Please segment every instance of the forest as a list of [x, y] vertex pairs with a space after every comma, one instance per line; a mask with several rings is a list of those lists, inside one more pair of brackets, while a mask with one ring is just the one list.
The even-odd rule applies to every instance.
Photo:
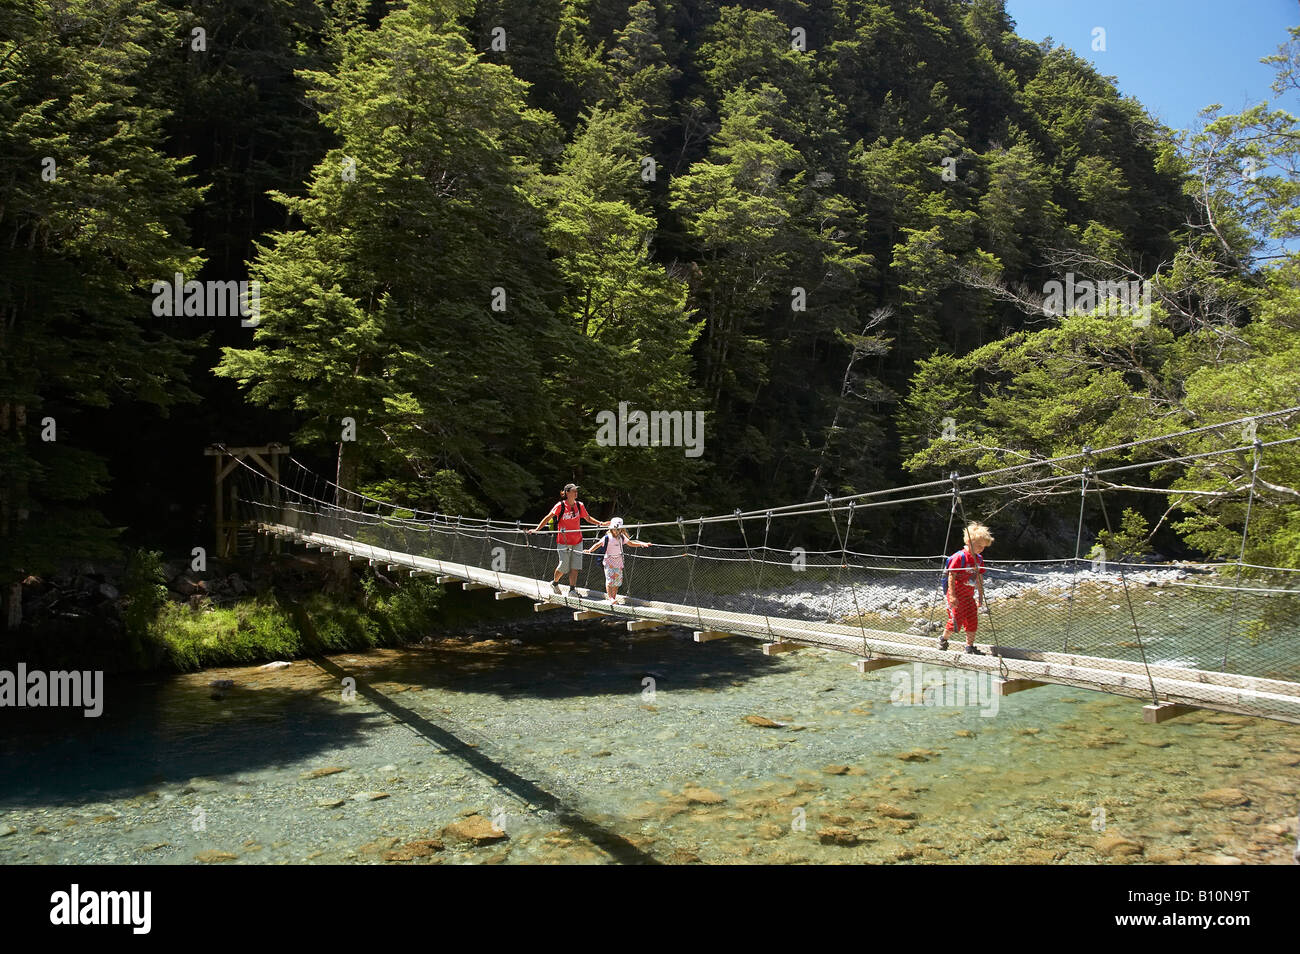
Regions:
[[[572, 479], [594, 512], [660, 520], [846, 495], [1167, 434], [1300, 404], [1300, 108], [1300, 27], [1276, 39], [1274, 99], [1233, 115], [1210, 103], [1196, 130], [1170, 130], [1065, 46], [1019, 38], [1001, 0], [637, 0], [3, 0], [0, 22], [0, 573], [7, 620], [18, 622], [24, 580], [142, 548], [185, 554], [211, 540], [212, 465], [205, 446], [279, 443], [327, 478], [400, 506], [534, 522]], [[1236, 560], [1253, 466], [1245, 453], [1148, 467], [1133, 479], [1152, 487], [1216, 491], [1198, 498], [1117, 498], [1127, 548]], [[1300, 568], [1300, 448], [1270, 446], [1256, 475], [1247, 560]], [[857, 529], [883, 552], [933, 552], [932, 527], [882, 517]], [[255, 317], [182, 295], [189, 282], [256, 290]], [[1006, 521], [1069, 521], [1075, 498], [1010, 509]], [[1243, 444], [1293, 435], [1297, 414], [1263, 420]], [[1219, 432], [1160, 448], [1168, 458], [1226, 446]], [[665, 423], [658, 445], [627, 430], [634, 410]], [[668, 420], [703, 427], [684, 447]], [[1125, 308], [1089, 291], [1122, 288]]]

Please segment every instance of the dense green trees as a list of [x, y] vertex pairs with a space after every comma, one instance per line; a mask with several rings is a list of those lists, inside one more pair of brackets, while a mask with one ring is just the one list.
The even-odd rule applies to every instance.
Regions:
[[77, 2], [6, 5], [0, 13], [0, 239], [3, 257], [0, 272], [0, 575], [7, 621], [17, 622], [19, 575], [49, 572], [69, 558], [102, 555], [112, 537], [106, 522], [90, 501], [110, 479], [102, 459], [86, 449], [94, 443], [86, 422], [89, 409], [114, 408], [116, 416], [141, 416], [143, 406], [165, 408], [193, 397], [184, 379], [184, 352], [173, 328], [153, 318], [144, 289], [178, 271], [194, 274], [201, 259], [189, 245], [183, 217], [200, 195], [184, 174], [184, 161], [165, 154], [162, 127], [166, 112], [146, 87], [163, 49], [179, 38], [177, 18], [158, 2]]
[[[1296, 128], [1296, 38], [1277, 56], [1279, 104], [1218, 117], [1181, 143], [1075, 54], [1020, 40], [1000, 0], [866, 0], [844, 3], [629, 0], [252, 0], [241, 4], [25, 2], [5, 6], [0, 55], [0, 230], [5, 256], [0, 278], [0, 530], [3, 582], [90, 548], [91, 497], [128, 468], [129, 452], [109, 447], [143, 425], [101, 421], [100, 444], [80, 438], [77, 415], [125, 399], [168, 408], [199, 393], [203, 403], [142, 430], [176, 447], [163, 470], [190, 460], [207, 441], [289, 439], [316, 465], [392, 499], [459, 512], [521, 517], [577, 478], [587, 499], [657, 517], [866, 490], [955, 466], [966, 469], [1136, 437], [1291, 403], [1296, 395]], [[1142, 504], [1153, 531], [1223, 554], [1240, 526], [1248, 459], [1146, 474], [1161, 488], [1223, 483], [1225, 496]], [[148, 312], [148, 282], [206, 267], [205, 276], [262, 282], [260, 327], [160, 323]], [[1300, 561], [1295, 456], [1279, 449], [1259, 474], [1257, 559]], [[1096, 280], [1151, 281], [1154, 303], [1149, 326], [1115, 314], [1044, 315], [1042, 291], [1067, 273]], [[676, 447], [609, 446], [596, 418], [620, 408], [707, 413], [702, 457]], [[138, 503], [123, 516], [146, 527], [160, 518]], [[57, 419], [58, 441], [41, 441], [42, 418]], [[950, 418], [959, 440], [939, 439]]]
[[[1152, 189], [1127, 187], [1116, 176], [1119, 164], [1078, 159], [1072, 179], [1080, 207], [1096, 217], [1118, 210], [1106, 225], [1096, 218], [1047, 256], [1059, 270], [1099, 279], [1150, 280], [1153, 302], [1149, 315], [1116, 314], [1102, 303], [1048, 320], [1049, 327], [1018, 332], [963, 355], [936, 355], [920, 364], [905, 405], [915, 470], [934, 465], [979, 468], [1190, 429], [1295, 405], [1300, 394], [1300, 354], [1296, 342], [1300, 265], [1295, 248], [1297, 133], [1295, 113], [1262, 105], [1238, 115], [1221, 116], [1211, 107], [1202, 128], [1189, 136], [1181, 153], [1164, 148], [1156, 166], [1178, 171], [1190, 205], [1187, 225], [1170, 230], [1168, 244], [1178, 243], [1162, 267], [1143, 271], [1142, 247], [1121, 229], [1132, 210], [1150, 214]], [[1246, 508], [1253, 503], [1247, 554], [1256, 563], [1300, 567], [1300, 454], [1290, 445], [1263, 448], [1257, 474], [1252, 453], [1183, 460], [1199, 453], [1294, 436], [1294, 415], [1142, 447], [1126, 457], [1177, 461], [1151, 469], [1144, 482], [1172, 490], [1166, 500], [1147, 501], [1142, 508], [1150, 518], [1149, 540], [1169, 522], [1188, 544], [1212, 555], [1235, 558], [1240, 550]], [[1276, 55], [1278, 99], [1295, 97], [1300, 31]], [[1042, 314], [1042, 299], [1020, 289], [986, 286], [1030, 313]], [[956, 439], [943, 439], [937, 423], [946, 417], [956, 424]], [[1147, 167], [1133, 166], [1135, 183], [1152, 175]]]

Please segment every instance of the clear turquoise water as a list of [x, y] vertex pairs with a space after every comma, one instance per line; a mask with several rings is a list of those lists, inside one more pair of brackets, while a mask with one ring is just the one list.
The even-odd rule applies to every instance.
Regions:
[[[769, 658], [740, 638], [695, 645], [685, 633], [627, 636], [606, 623], [587, 623], [530, 635], [524, 643], [459, 641], [295, 663], [283, 670], [231, 669], [145, 681], [110, 681], [105, 714], [97, 720], [49, 710], [6, 711], [0, 754], [0, 834], [0, 861], [8, 863], [375, 862], [413, 842], [440, 839], [443, 848], [402, 863], [511, 862], [866, 862], [1285, 863], [1295, 841], [1300, 727], [1202, 711], [1158, 726], [1144, 725], [1136, 701], [1052, 686], [964, 706], [915, 704], [912, 666], [859, 675], [842, 654], [808, 650]], [[447, 825], [474, 814], [494, 820], [507, 837], [478, 846], [441, 834]], [[356, 698], [344, 701], [344, 678], [356, 679]], [[213, 699], [216, 678], [236, 683]], [[746, 715], [784, 724], [755, 726]], [[321, 767], [344, 770], [310, 778]]]

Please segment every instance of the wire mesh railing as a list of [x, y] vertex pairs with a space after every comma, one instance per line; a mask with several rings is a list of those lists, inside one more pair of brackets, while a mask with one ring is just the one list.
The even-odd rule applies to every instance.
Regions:
[[[1015, 480], [989, 485], [962, 483], [963, 477], [913, 486], [909, 495], [879, 493], [765, 511], [628, 525], [649, 548], [625, 549], [620, 595], [627, 604], [607, 604], [601, 555], [584, 554], [575, 593], [567, 592], [568, 574], [558, 574], [555, 531], [532, 534], [519, 522], [453, 516], [400, 507], [336, 485], [293, 460], [282, 484], [246, 465], [239, 472], [239, 499], [245, 521], [363, 547], [366, 558], [411, 567], [443, 564], [486, 572], [483, 582], [506, 590], [521, 580], [565, 583], [565, 601], [588, 607], [600, 603], [610, 615], [644, 616], [740, 633], [771, 641], [788, 640], [875, 655], [881, 645], [937, 648], [947, 620], [944, 556], [961, 545], [960, 533], [983, 492], [1031, 487], [1081, 495], [1079, 527], [1071, 555], [1029, 562], [987, 559], [984, 576], [987, 599], [975, 641], [997, 656], [1114, 673], [1124, 687], [1139, 679], [1159, 701], [1170, 682], [1196, 682], [1215, 672], [1228, 693], [1235, 677], [1269, 681], [1265, 691], [1300, 696], [1300, 571], [1246, 562], [1249, 504], [1238, 561], [1149, 564], [1082, 555], [1083, 507], [1093, 501], [1110, 524], [1107, 477], [1140, 465], [1093, 468], [1094, 452], [1083, 453], [1080, 471], [1027, 477], [1011, 468], [998, 472]], [[870, 553], [856, 519], [870, 506], [897, 507], [900, 520], [933, 520], [935, 500], [952, 501], [943, 553], [920, 555]], [[1293, 437], [1223, 448], [1222, 454], [1254, 454], [1253, 478], [1263, 449], [1294, 441]], [[773, 540], [772, 525], [797, 517], [809, 538]], [[1058, 460], [1034, 462], [1040, 470], [1062, 469]], [[589, 547], [599, 535], [588, 528], [582, 546]], [[1260, 684], [1243, 682], [1235, 688], [1258, 692]]]

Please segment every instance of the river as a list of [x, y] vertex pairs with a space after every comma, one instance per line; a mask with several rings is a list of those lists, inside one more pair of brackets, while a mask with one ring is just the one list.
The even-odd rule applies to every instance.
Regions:
[[951, 692], [920, 694], [921, 684], [950, 670], [901, 666], [862, 676], [844, 654], [810, 649], [768, 658], [740, 637], [697, 645], [681, 629], [629, 634], [606, 622], [514, 628], [499, 638], [442, 639], [418, 646], [294, 662], [279, 670], [239, 668], [165, 677], [109, 679], [103, 716], [51, 710], [7, 710], [0, 752], [0, 861], [7, 863], [574, 863], [643, 862], [1290, 863], [1295, 840], [1300, 727], [1202, 710], [1160, 725], [1143, 724], [1138, 701], [1052, 685], [996, 699], [982, 685], [964, 699]]

